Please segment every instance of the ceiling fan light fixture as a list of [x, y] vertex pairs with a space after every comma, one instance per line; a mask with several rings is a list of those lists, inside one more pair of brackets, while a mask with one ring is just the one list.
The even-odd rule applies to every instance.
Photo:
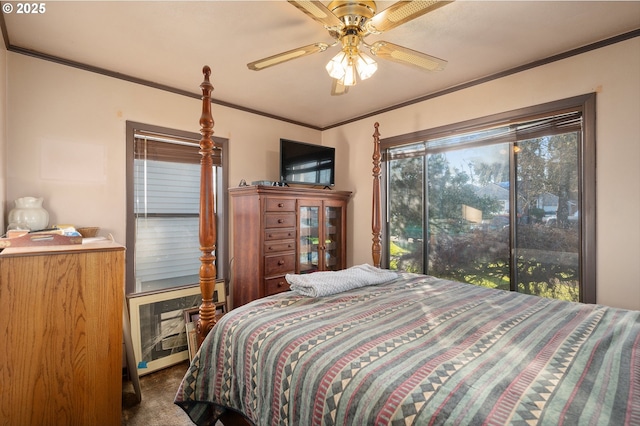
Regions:
[[356, 67], [359, 76], [362, 81], [372, 76], [377, 70], [377, 63], [372, 58], [365, 54], [361, 52], [359, 52], [356, 59]]
[[345, 70], [345, 74], [343, 78], [343, 84], [346, 86], [352, 86], [356, 85], [357, 81], [357, 72], [356, 74], [357, 69], [352, 60], [350, 59], [347, 66]]
[[364, 80], [372, 76], [377, 71], [377, 63], [369, 56], [357, 50], [354, 55], [343, 50], [336, 55], [327, 63], [326, 68], [327, 72], [332, 78], [340, 80], [344, 86], [352, 86], [357, 83], [357, 79]]
[[335, 79], [341, 79], [345, 76], [349, 60], [347, 54], [343, 51], [341, 51], [332, 58], [327, 64], [325, 68], [330, 76]]

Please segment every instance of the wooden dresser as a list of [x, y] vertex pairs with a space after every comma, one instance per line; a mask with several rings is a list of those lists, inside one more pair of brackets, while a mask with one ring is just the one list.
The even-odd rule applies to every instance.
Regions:
[[0, 415], [0, 425], [119, 425], [121, 421], [122, 375], [122, 317], [124, 286], [124, 247], [111, 242], [94, 243], [62, 246], [10, 248], [0, 251], [0, 332], [2, 343], [0, 350], [0, 386], [2, 392]]
[[325, 270], [337, 270], [346, 268], [346, 211], [351, 192], [299, 187], [246, 186], [229, 189], [232, 203], [232, 238], [233, 250], [232, 299], [233, 307], [238, 307], [256, 299], [290, 290], [284, 276], [288, 273], [304, 273]]

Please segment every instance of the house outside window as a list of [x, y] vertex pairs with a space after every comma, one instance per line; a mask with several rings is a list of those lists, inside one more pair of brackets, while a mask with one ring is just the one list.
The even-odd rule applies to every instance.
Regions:
[[383, 140], [380, 144], [384, 154], [384, 199], [387, 206], [385, 224], [386, 249], [383, 258], [388, 268], [422, 273], [483, 286], [566, 300], [595, 303], [595, 95], [587, 95], [445, 127]]
[[[128, 295], [170, 290], [199, 284], [200, 255], [199, 229], [200, 163], [199, 134], [186, 132], [138, 123], [127, 122], [127, 278], [126, 291]], [[226, 139], [214, 138], [216, 146], [214, 157], [214, 183], [216, 204], [217, 240], [215, 255], [218, 279], [225, 277], [226, 253], [225, 174], [223, 159]]]

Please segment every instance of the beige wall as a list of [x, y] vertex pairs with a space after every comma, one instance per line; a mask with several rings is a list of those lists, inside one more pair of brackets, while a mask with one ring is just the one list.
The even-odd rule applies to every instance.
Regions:
[[348, 176], [345, 186], [356, 189], [351, 207], [349, 259], [352, 264], [371, 262], [371, 161], [373, 125], [378, 120], [382, 139], [408, 133], [583, 94], [597, 92], [597, 301], [602, 304], [633, 309], [640, 309], [640, 184], [640, 54], [640, 37], [621, 43], [470, 88], [323, 132], [324, 144], [335, 146], [350, 159], [340, 164], [336, 174], [340, 177]]
[[3, 212], [5, 211], [6, 197], [7, 156], [6, 152], [7, 148], [7, 119], [6, 115], [7, 95], [7, 68], [6, 64], [7, 52], [3, 44], [0, 44], [0, 235], [3, 235], [6, 229]]
[[[201, 101], [10, 52], [8, 56], [9, 79], [8, 100], [9, 139], [8, 156], [11, 160], [7, 170], [7, 211], [13, 206], [13, 200], [25, 196], [45, 197], [44, 207], [50, 212], [50, 224], [67, 223], [79, 226], [100, 226], [104, 233], [112, 233], [118, 242], [125, 242], [125, 128], [129, 120], [199, 133]], [[215, 136], [230, 138], [230, 185], [235, 186], [243, 178], [248, 182], [265, 179], [277, 180], [279, 137], [285, 137], [319, 143], [322, 135], [318, 131], [219, 106], [213, 105]], [[198, 93], [202, 75], [197, 69], [194, 73], [194, 93]]]
[[[640, 83], [637, 77], [640, 73], [640, 38], [608, 47], [340, 127], [322, 132], [214, 105], [215, 136], [230, 138], [230, 185], [235, 186], [241, 180], [277, 179], [278, 139], [282, 137], [337, 146], [337, 189], [354, 191], [349, 209], [348, 260], [349, 265], [370, 262], [371, 156], [373, 123], [378, 120], [383, 138], [592, 92], [597, 92], [598, 181], [597, 196], [597, 259], [598, 303], [640, 310], [640, 261], [640, 167]], [[6, 201], [12, 203], [15, 198], [27, 195], [43, 196], [53, 221], [85, 225], [98, 225], [121, 241], [125, 239], [125, 121], [130, 120], [198, 132], [200, 101], [8, 52], [6, 66], [9, 83], [7, 92], [8, 154]], [[194, 72], [194, 93], [203, 77]]]

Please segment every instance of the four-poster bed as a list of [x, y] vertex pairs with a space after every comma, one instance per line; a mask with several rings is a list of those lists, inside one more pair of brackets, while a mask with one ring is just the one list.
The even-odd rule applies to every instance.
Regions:
[[[226, 424], [350, 424], [402, 425], [409, 424], [640, 424], [640, 312], [554, 300], [486, 288], [426, 276], [378, 269], [381, 251], [380, 184], [381, 162], [377, 122], [374, 130], [373, 178], [372, 253], [374, 266], [362, 265], [342, 271], [288, 276], [293, 286], [305, 285], [319, 291], [323, 297], [311, 297], [295, 290], [260, 299], [228, 312], [216, 325], [207, 302], [211, 297], [215, 227], [213, 217], [201, 218], [203, 304], [198, 328], [203, 341], [174, 399], [198, 425], [214, 425], [219, 418]], [[206, 188], [206, 162], [213, 121], [211, 117], [209, 71], [206, 67], [203, 87], [203, 192]], [[202, 215], [213, 215], [210, 196], [204, 193]]]

